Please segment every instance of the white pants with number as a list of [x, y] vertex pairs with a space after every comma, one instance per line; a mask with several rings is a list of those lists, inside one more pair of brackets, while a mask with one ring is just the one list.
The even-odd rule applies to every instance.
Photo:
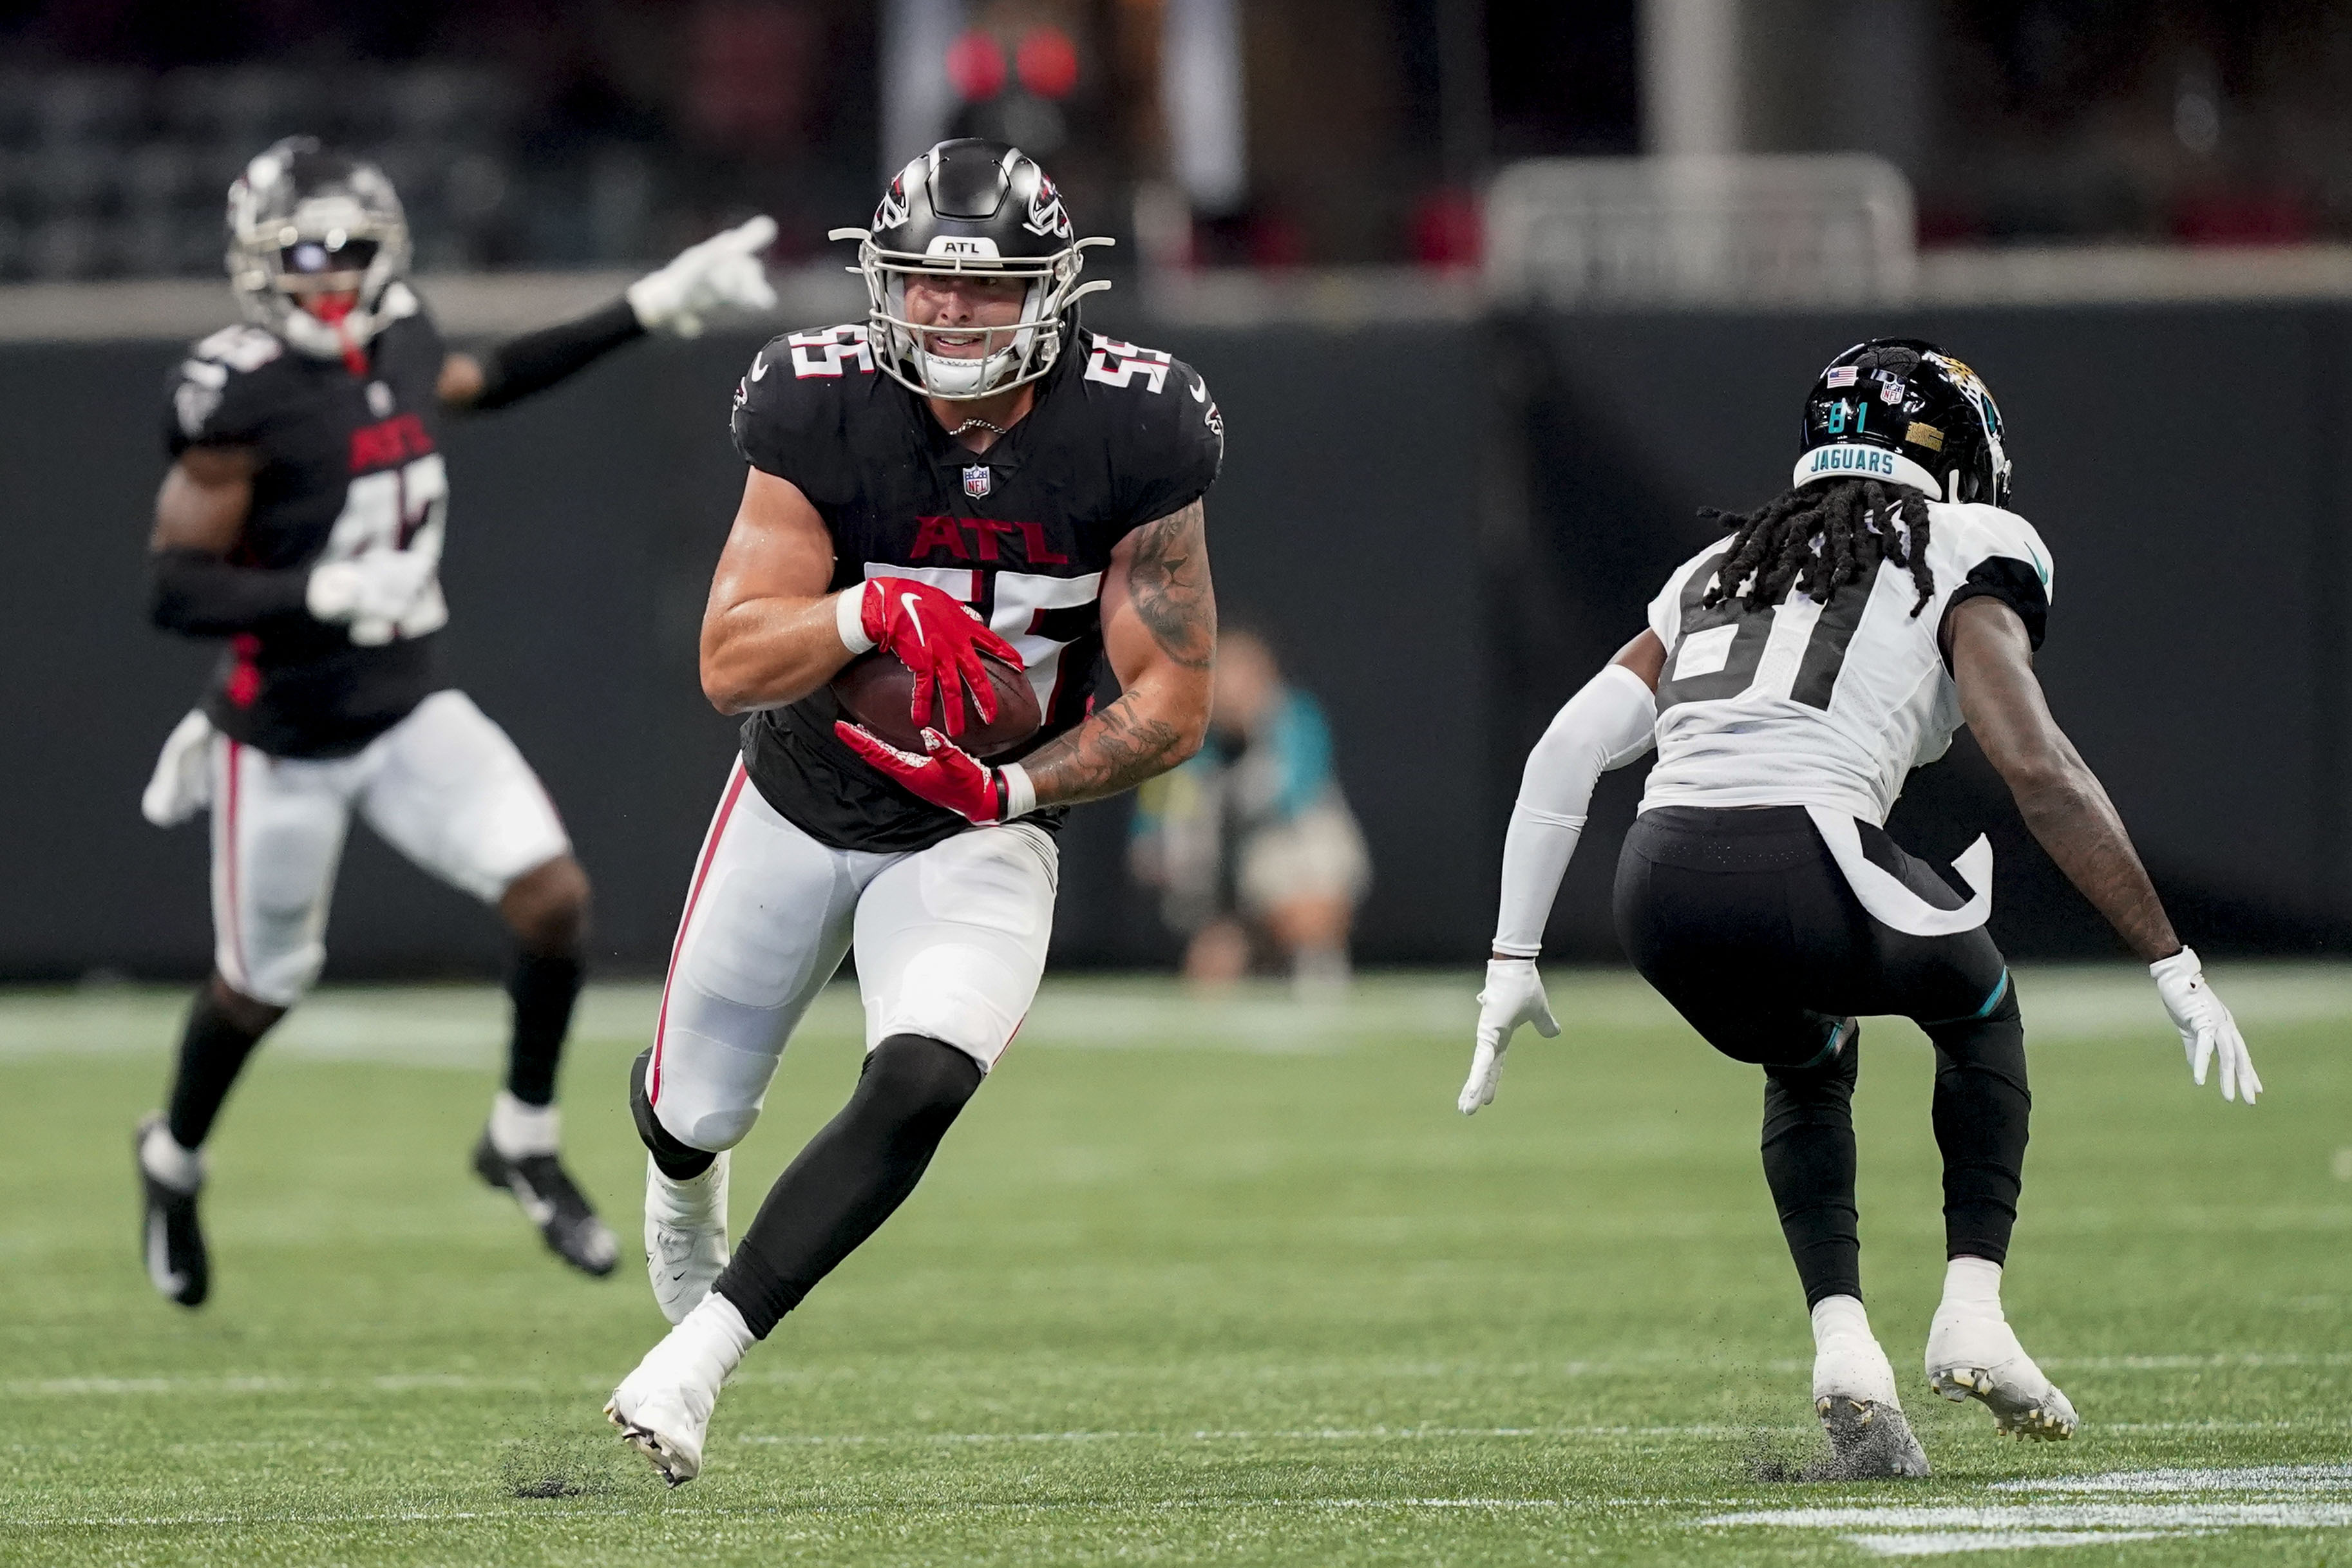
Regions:
[[442, 690], [355, 755], [331, 759], [279, 758], [215, 734], [211, 742], [214, 914], [216, 970], [236, 991], [277, 1007], [293, 1006], [316, 979], [326, 957], [323, 937], [336, 873], [352, 811], [417, 866], [486, 902], [495, 902], [515, 879], [568, 852], [568, 837], [541, 784], [505, 733], [460, 692]]
[[855, 945], [868, 1051], [896, 1034], [920, 1034], [961, 1050], [988, 1071], [1017, 1032], [1043, 975], [1058, 876], [1058, 849], [1051, 834], [1028, 822], [975, 828], [920, 852], [887, 853], [830, 849], [782, 818], [749, 782], [739, 760], [704, 841], [674, 948], [646, 1081], [647, 1096], [664, 1129], [688, 1145], [716, 1152], [739, 1143], [753, 1126], [786, 1041], [804, 1012]]

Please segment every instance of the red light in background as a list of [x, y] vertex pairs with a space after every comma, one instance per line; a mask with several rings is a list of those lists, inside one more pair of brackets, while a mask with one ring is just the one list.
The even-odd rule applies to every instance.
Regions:
[[947, 52], [946, 68], [950, 82], [967, 102], [993, 99], [1004, 87], [1008, 72], [1003, 54], [996, 40], [986, 32], [976, 29], [961, 36]]
[[1029, 91], [1041, 98], [1057, 99], [1067, 96], [1076, 86], [1079, 69], [1078, 55], [1069, 37], [1056, 26], [1034, 27], [1022, 37], [1017, 49], [1017, 64], [1020, 79]]

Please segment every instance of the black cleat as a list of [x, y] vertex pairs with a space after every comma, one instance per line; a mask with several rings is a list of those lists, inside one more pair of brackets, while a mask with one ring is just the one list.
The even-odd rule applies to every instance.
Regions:
[[486, 1130], [473, 1151], [472, 1166], [486, 1185], [510, 1192], [528, 1217], [540, 1228], [550, 1249], [572, 1267], [597, 1278], [609, 1275], [616, 1266], [619, 1249], [615, 1239], [553, 1153], [509, 1160], [497, 1150]]
[[142, 1257], [152, 1283], [163, 1296], [184, 1307], [195, 1308], [206, 1299], [209, 1288], [208, 1257], [197, 1214], [197, 1190], [182, 1190], [159, 1180], [146, 1170], [142, 1154], [145, 1141], [163, 1119], [160, 1112], [144, 1118], [134, 1134], [134, 1158], [143, 1195]]

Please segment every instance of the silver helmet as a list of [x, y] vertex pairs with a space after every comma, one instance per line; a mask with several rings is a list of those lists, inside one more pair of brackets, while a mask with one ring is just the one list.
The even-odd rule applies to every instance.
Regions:
[[[911, 162], [892, 180], [867, 228], [835, 228], [829, 237], [859, 241], [858, 264], [869, 294], [869, 336], [884, 371], [919, 394], [955, 401], [992, 395], [1044, 377], [1059, 357], [1068, 313], [1079, 297], [1111, 287], [1105, 281], [1078, 285], [1084, 248], [1114, 244], [1108, 237], [1076, 238], [1058, 190], [1032, 157], [1005, 143], [976, 139], [942, 141]], [[919, 326], [908, 319], [904, 298], [908, 276], [958, 273], [1027, 278], [1020, 316], [1013, 324], [989, 328]], [[982, 333], [982, 353], [968, 358], [933, 352], [933, 335]]]
[[[357, 351], [390, 321], [413, 311], [414, 304], [402, 284], [410, 262], [409, 235], [401, 204], [390, 182], [372, 164], [326, 152], [314, 138], [289, 136], [253, 158], [227, 194], [226, 269], [247, 319], [270, 330], [299, 350], [320, 358], [341, 358]], [[336, 298], [314, 311], [309, 298], [319, 294]]]

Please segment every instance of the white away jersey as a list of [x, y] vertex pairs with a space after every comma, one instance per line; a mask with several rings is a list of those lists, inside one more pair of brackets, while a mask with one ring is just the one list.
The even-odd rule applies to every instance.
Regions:
[[1882, 826], [1912, 768], [1941, 758], [1962, 722], [1957, 692], [1937, 642], [1948, 608], [1968, 597], [1998, 596], [2018, 612], [2036, 648], [2042, 641], [2052, 582], [2051, 555], [2026, 519], [1989, 505], [1929, 502], [1928, 559], [1937, 591], [1915, 617], [1917, 589], [1908, 568], [1883, 561], [1874, 582], [1848, 584], [1825, 606], [1795, 589], [1779, 604], [1753, 612], [1735, 596], [1707, 609], [1703, 601], [1730, 539], [1717, 542], [1678, 569], [1648, 609], [1649, 624], [1668, 651], [1657, 690], [1657, 761], [1649, 778], [1642, 809], [1670, 805], [1717, 807], [1820, 805]]

